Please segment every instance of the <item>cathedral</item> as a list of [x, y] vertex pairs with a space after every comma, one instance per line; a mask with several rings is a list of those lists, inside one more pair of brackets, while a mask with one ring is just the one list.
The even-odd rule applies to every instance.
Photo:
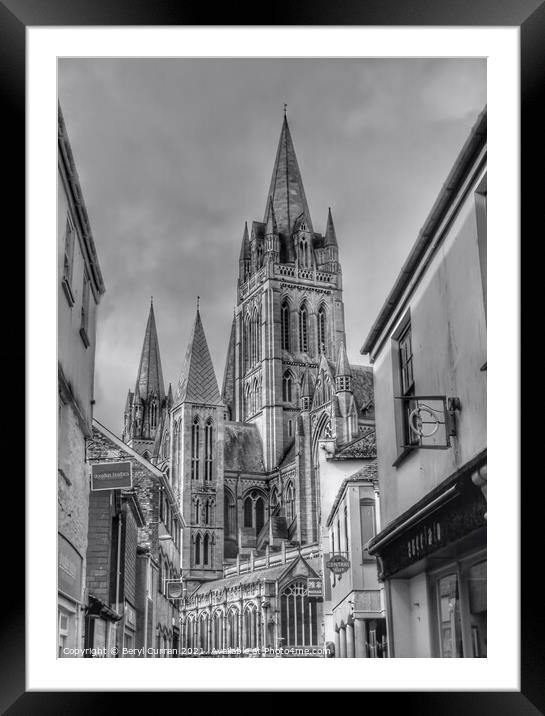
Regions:
[[182, 577], [185, 592], [180, 604], [182, 645], [205, 654], [235, 653], [297, 648], [312, 650], [324, 643], [322, 592], [315, 587], [324, 579], [323, 532], [320, 498], [319, 440], [333, 440], [337, 451], [353, 458], [368, 456], [369, 440], [374, 441], [373, 369], [349, 363], [346, 347], [341, 264], [332, 210], [324, 210], [325, 232], [317, 233], [311, 218], [287, 118], [284, 116], [262, 220], [244, 224], [240, 251], [237, 296], [221, 390], [214, 370], [198, 306], [178, 383], [165, 391], [153, 303], [150, 308], [135, 388], [129, 391], [124, 414], [123, 440], [166, 473], [179, 500], [185, 523], [182, 536]]

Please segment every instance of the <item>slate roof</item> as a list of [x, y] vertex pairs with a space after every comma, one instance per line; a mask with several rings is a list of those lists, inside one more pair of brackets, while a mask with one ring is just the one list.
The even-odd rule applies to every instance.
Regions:
[[279, 467], [281, 468], [291, 464], [295, 459], [295, 439], [292, 440], [281, 461]]
[[358, 412], [368, 405], [374, 398], [373, 370], [371, 366], [364, 366], [351, 364], [352, 382], [352, 389]]
[[369, 427], [364, 430], [363, 434], [357, 437], [339, 448], [335, 454], [335, 459], [376, 458], [376, 434], [374, 428]]
[[155, 392], [161, 401], [165, 394], [158, 340], [153, 305], [153, 299], [150, 305], [148, 318], [140, 360], [136, 383], [140, 396], [147, 398], [151, 392]]
[[235, 586], [242, 586], [254, 583], [260, 581], [272, 581], [280, 579], [283, 575], [293, 569], [300, 559], [316, 574], [320, 574], [320, 557], [311, 557], [307, 558], [297, 557], [284, 564], [281, 564], [266, 568], [260, 568], [250, 571], [211, 581], [202, 583], [195, 591], [191, 593], [190, 598], [198, 595], [202, 595], [214, 591], [220, 591]]
[[256, 424], [233, 422], [225, 422], [224, 435], [224, 471], [248, 473], [265, 473], [263, 458], [263, 445]]
[[222, 403], [214, 370], [201, 319], [199, 310], [197, 310], [195, 321], [187, 350], [174, 401], [176, 405], [186, 401], [201, 404], [221, 405]]

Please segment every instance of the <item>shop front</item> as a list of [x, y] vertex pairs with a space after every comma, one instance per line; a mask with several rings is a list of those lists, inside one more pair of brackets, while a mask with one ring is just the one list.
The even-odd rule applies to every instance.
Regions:
[[388, 609], [391, 657], [484, 658], [487, 654], [487, 583], [486, 498], [473, 476], [487, 464], [485, 457], [472, 462], [447, 479], [369, 542], [369, 552], [379, 558], [379, 575], [385, 584], [385, 593]]
[[73, 546], [63, 535], [58, 533], [58, 610], [57, 614], [58, 632], [57, 656], [61, 658], [77, 656], [81, 650], [81, 611], [83, 558]]

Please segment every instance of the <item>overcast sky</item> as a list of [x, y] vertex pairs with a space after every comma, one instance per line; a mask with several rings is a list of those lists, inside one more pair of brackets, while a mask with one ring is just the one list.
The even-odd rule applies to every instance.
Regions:
[[328, 206], [332, 208], [342, 265], [348, 354], [351, 362], [367, 362], [358, 352], [456, 157], [486, 100], [486, 62], [479, 59], [218, 59], [64, 59], [59, 61], [59, 96], [86, 203], [106, 287], [98, 315], [95, 387], [95, 417], [120, 435], [127, 389], [134, 387], [151, 295], [153, 295], [165, 384], [177, 383], [195, 313], [196, 295], [200, 295], [201, 313], [220, 389], [235, 298], [238, 261], [244, 221], [262, 220], [282, 121], [284, 101], [315, 231], [324, 232]]

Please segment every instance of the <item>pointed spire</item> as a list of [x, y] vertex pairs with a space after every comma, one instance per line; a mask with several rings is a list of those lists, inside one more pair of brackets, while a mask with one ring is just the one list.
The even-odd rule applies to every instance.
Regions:
[[153, 298], [151, 298], [149, 314], [144, 338], [136, 384], [136, 389], [141, 397], [147, 398], [151, 392], [155, 392], [161, 401], [165, 394], [159, 348], [153, 305]]
[[277, 225], [272, 197], [271, 195], [269, 198], [268, 208], [267, 212], [266, 219], [265, 235], [277, 234]]
[[301, 390], [301, 397], [312, 397], [312, 381], [309, 369], [304, 372]]
[[346, 350], [344, 341], [342, 341], [340, 345], [339, 350], [336, 367], [336, 377], [347, 376], [351, 378], [352, 374]]
[[177, 388], [174, 403], [177, 405], [183, 402], [204, 403], [215, 405], [222, 405], [216, 378], [200, 315], [199, 309], [197, 309], [194, 324]]
[[310, 216], [302, 180], [288, 123], [285, 112], [270, 185], [264, 222], [268, 219], [270, 199], [272, 199], [278, 232], [284, 234], [291, 235], [295, 220], [302, 212], [306, 216], [310, 231], [312, 232]]
[[338, 247], [336, 236], [336, 234], [332, 217], [331, 208], [328, 208], [328, 214], [327, 223], [325, 235], [324, 246], [331, 246]]
[[228, 408], [234, 420], [234, 401], [235, 379], [235, 358], [236, 336], [236, 318], [234, 314], [233, 317], [228, 347], [221, 395], [223, 402]]
[[346, 351], [344, 340], [339, 347], [339, 354], [337, 357], [337, 365], [335, 371], [335, 379], [337, 383], [337, 390], [350, 390], [350, 380], [341, 380], [341, 378], [350, 379], [352, 376], [352, 372]]
[[250, 247], [248, 229], [247, 222], [245, 222], [245, 227], [244, 229], [239, 260], [242, 261], [250, 259]]
[[172, 407], [173, 403], [173, 395], [172, 386], [170, 382], [169, 385], [167, 397], [167, 406], [168, 408]]
[[125, 407], [125, 413], [131, 412], [130, 411], [132, 404], [133, 394], [131, 390], [129, 388], [128, 392]]

